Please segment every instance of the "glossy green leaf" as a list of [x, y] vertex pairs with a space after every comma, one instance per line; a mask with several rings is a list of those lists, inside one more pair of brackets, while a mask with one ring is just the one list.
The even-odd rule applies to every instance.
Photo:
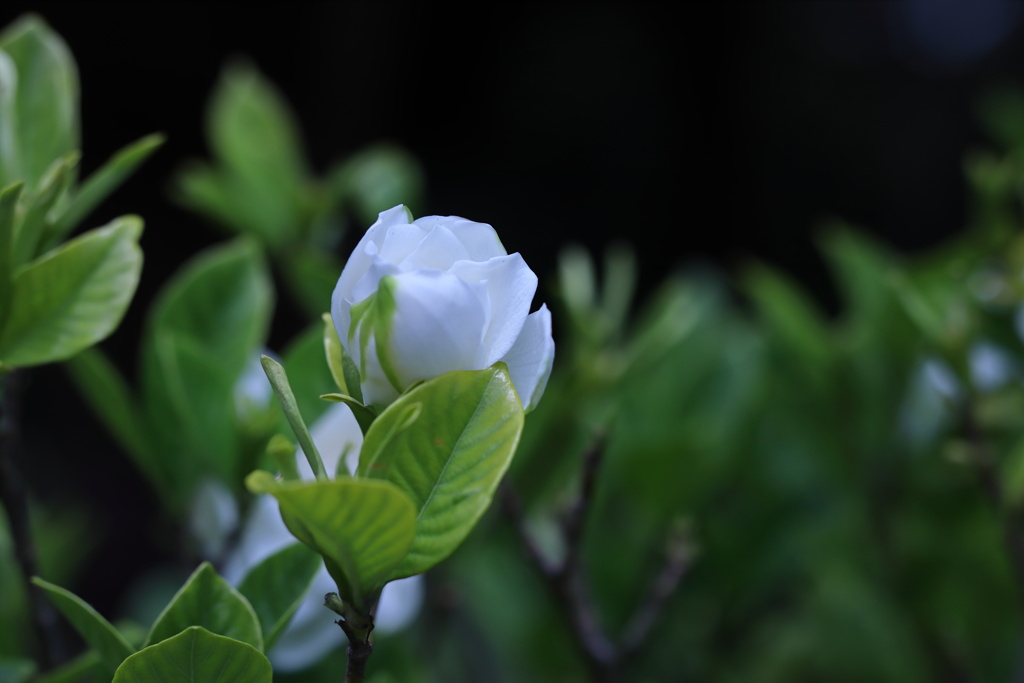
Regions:
[[267, 472], [254, 472], [246, 481], [253, 493], [270, 493], [278, 500], [284, 521], [295, 537], [322, 555], [329, 571], [337, 583], [341, 597], [362, 611], [369, 609], [378, 592], [410, 549], [415, 531], [415, 511], [412, 501], [399, 489], [387, 482], [355, 479], [309, 482], [278, 482]]
[[0, 34], [0, 50], [9, 55], [16, 69], [16, 87], [12, 110], [0, 112], [12, 114], [11, 118], [0, 123], [4, 146], [0, 150], [0, 186], [24, 179], [29, 190], [34, 189], [56, 160], [64, 157], [79, 147], [78, 99], [79, 87], [77, 70], [72, 55], [63, 41], [39, 16], [29, 15], [20, 19]]
[[112, 683], [223, 683], [272, 683], [272, 668], [269, 661], [262, 653], [248, 644], [223, 636], [214, 634], [199, 626], [193, 626], [172, 637], [144, 649], [125, 660], [114, 676]]
[[[523, 428], [524, 413], [506, 369], [501, 363], [485, 370], [452, 372], [427, 381], [402, 396], [381, 413], [366, 435], [359, 465], [360, 475], [386, 480], [394, 484], [413, 500], [416, 511], [416, 536], [409, 554], [388, 578], [395, 579], [426, 571], [448, 556], [463, 540], [489, 505], [499, 481], [511, 462]], [[396, 430], [396, 422], [408, 421], [410, 405], [422, 405], [420, 417], [408, 428]]]
[[66, 359], [106, 337], [119, 323], [135, 291], [142, 264], [142, 255], [138, 243], [143, 223], [136, 217], [122, 217], [104, 228], [91, 231], [50, 252], [15, 272], [13, 280], [11, 309], [0, 336], [0, 361], [10, 366], [26, 366]]
[[99, 653], [105, 664], [113, 672], [133, 651], [127, 642], [113, 626], [94, 609], [80, 598], [67, 590], [34, 576], [33, 583], [43, 589], [57, 608], [72, 625], [85, 642]]
[[167, 606], [154, 623], [145, 642], [146, 647], [170, 638], [191, 626], [200, 626], [214, 633], [247, 643], [258, 649], [263, 650], [263, 640], [257, 615], [248, 601], [219, 575], [208, 562], [204, 562], [195, 571]]
[[238, 591], [248, 599], [258, 617], [264, 639], [264, 650], [269, 651], [278, 637], [287, 626], [302, 601], [322, 563], [321, 557], [303, 544], [293, 544], [270, 556], [251, 569], [238, 586]]
[[51, 242], [58, 240], [68, 233], [101, 202], [127, 179], [165, 140], [164, 135], [152, 134], [134, 142], [115, 153], [110, 159], [83, 182], [61, 213], [49, 238]]
[[158, 488], [163, 479], [164, 467], [151, 443], [145, 414], [139, 403], [138, 398], [127, 384], [119, 371], [99, 348], [89, 348], [68, 360], [64, 365], [75, 384], [106, 427], [146, 475]]
[[273, 291], [269, 274], [257, 246], [241, 240], [206, 250], [184, 266], [164, 288], [151, 309], [141, 351], [141, 385], [146, 411], [169, 466], [170, 483], [181, 495], [187, 495], [199, 478], [212, 474], [225, 481], [239, 481], [242, 476], [235, 399], [236, 384], [266, 338], [273, 301]]

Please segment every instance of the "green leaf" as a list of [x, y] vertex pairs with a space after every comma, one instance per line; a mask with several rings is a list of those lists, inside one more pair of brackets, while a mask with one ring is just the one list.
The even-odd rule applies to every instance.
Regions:
[[269, 651], [278, 637], [287, 626], [302, 601], [322, 563], [321, 557], [302, 544], [294, 544], [275, 553], [250, 570], [238, 587], [239, 592], [249, 600], [259, 620], [264, 639], [264, 650]]
[[265, 342], [273, 301], [273, 288], [261, 254], [255, 243], [241, 240], [206, 250], [187, 263], [162, 290], [150, 311], [141, 351], [141, 387], [147, 414], [172, 479], [165, 485], [174, 487], [180, 497], [188, 496], [197, 480], [212, 474], [225, 482], [239, 482], [244, 475], [240, 461], [239, 429], [235, 403], [235, 386], [258, 350]]
[[16, 208], [24, 185], [18, 182], [0, 190], [0, 330], [2, 330], [8, 310], [11, 291], [14, 263], [13, 259], [16, 219]]
[[263, 641], [257, 616], [249, 602], [235, 589], [219, 576], [207, 561], [200, 565], [159, 616], [150, 631], [144, 646], [149, 646], [167, 639], [191, 626], [201, 626], [211, 632], [250, 644], [259, 650], [263, 650]]
[[255, 472], [246, 480], [250, 490], [256, 493], [270, 493], [278, 500], [283, 520], [296, 538], [322, 555], [343, 599], [364, 613], [368, 610], [395, 567], [409, 551], [415, 531], [415, 510], [407, 495], [388, 482], [354, 479], [308, 482], [278, 482], [267, 472]]
[[744, 273], [744, 289], [752, 299], [764, 321], [778, 336], [785, 346], [793, 351], [809, 371], [816, 373], [831, 360], [833, 352], [829, 332], [819, 312], [814, 308], [813, 304], [800, 289], [781, 274], [763, 265], [755, 264]]
[[58, 241], [71, 230], [102, 201], [128, 178], [165, 140], [164, 136], [159, 134], [151, 134], [123, 148], [116, 153], [101, 167], [88, 177], [78, 189], [59, 217], [49, 238], [51, 242]]
[[78, 155], [75, 153], [55, 163], [43, 178], [37, 191], [25, 198], [26, 208], [16, 229], [14, 239], [12, 261], [15, 267], [22, 265], [34, 258], [45, 250], [46, 236], [49, 230], [49, 218], [51, 211], [65, 196], [68, 188], [73, 180], [74, 170], [78, 162]]
[[120, 373], [103, 352], [96, 348], [85, 350], [67, 361], [64, 366], [82, 394], [110, 432], [135, 460], [140, 469], [158, 489], [164, 478], [163, 465], [151, 444], [151, 436], [148, 432], [146, 417], [137, 398]]
[[10, 366], [26, 366], [66, 359], [106, 337], [119, 323], [135, 291], [142, 263], [142, 256], [138, 241], [143, 222], [137, 217], [122, 217], [104, 228], [91, 231], [50, 252], [15, 272], [13, 279], [11, 308], [0, 337], [0, 361]]
[[[32, 683], [79, 683], [105, 680], [110, 677], [112, 670], [107, 669], [102, 659], [95, 650], [89, 649], [73, 659], [32, 679]], [[0, 683], [7, 683], [1, 674]]]
[[5, 139], [0, 151], [0, 187], [18, 180], [25, 180], [27, 189], [33, 190], [55, 161], [79, 148], [78, 96], [79, 87], [77, 70], [72, 55], [63, 41], [39, 16], [29, 15], [17, 21], [0, 35], [0, 49], [12, 59], [16, 69], [16, 88], [11, 109], [0, 112], [0, 138]]
[[212, 99], [207, 125], [208, 140], [221, 166], [214, 168], [198, 164], [180, 174], [179, 182], [183, 202], [214, 217], [235, 230], [256, 235], [271, 247], [280, 247], [295, 239], [306, 221], [306, 186], [308, 173], [302, 156], [297, 127], [286, 103], [271, 85], [252, 67], [235, 64], [225, 69]]
[[249, 644], [211, 633], [202, 627], [192, 626], [180, 633], [157, 644], [148, 647], [126, 659], [114, 676], [113, 683], [221, 683], [228, 681], [235, 683], [272, 683], [272, 668], [269, 661], [263, 654]]
[[[413, 500], [416, 511], [416, 536], [409, 554], [388, 578], [396, 579], [426, 571], [448, 556], [463, 540], [489, 505], [499, 481], [511, 462], [523, 428], [524, 413], [506, 368], [500, 363], [485, 370], [452, 372], [427, 381], [402, 396], [380, 414], [366, 435], [360, 459], [359, 474], [392, 482]], [[408, 420], [410, 405], [422, 404], [420, 417], [411, 427], [396, 430], [397, 423]]]
[[87, 644], [96, 650], [112, 672], [132, 653], [132, 648], [116, 629], [94, 609], [80, 598], [67, 590], [34, 576], [32, 582], [45, 591], [58, 610], [64, 615]]
[[329, 174], [332, 188], [340, 200], [352, 203], [361, 222], [368, 225], [372, 223], [380, 212], [401, 204], [416, 206], [421, 201], [424, 183], [424, 173], [416, 159], [400, 147], [384, 143], [361, 151], [347, 159]]

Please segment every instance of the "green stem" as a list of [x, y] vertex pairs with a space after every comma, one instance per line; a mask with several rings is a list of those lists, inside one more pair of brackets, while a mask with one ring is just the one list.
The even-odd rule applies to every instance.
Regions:
[[373, 650], [373, 645], [369, 638], [374, 627], [372, 615], [364, 615], [357, 612], [341, 600], [336, 593], [328, 593], [325, 597], [325, 606], [341, 616], [336, 622], [346, 635], [348, 639], [347, 651], [348, 661], [345, 683], [362, 683], [365, 679], [365, 671], [367, 662]]

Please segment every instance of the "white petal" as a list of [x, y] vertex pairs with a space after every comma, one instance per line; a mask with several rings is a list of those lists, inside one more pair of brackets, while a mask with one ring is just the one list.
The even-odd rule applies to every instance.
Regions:
[[426, 270], [396, 275], [394, 292], [396, 308], [389, 335], [390, 358], [403, 389], [413, 382], [434, 377], [449, 371], [475, 369], [484, 331], [487, 325], [486, 285], [465, 282], [453, 274], [434, 270]]
[[[407, 247], [407, 253], [413, 250], [423, 236], [423, 231], [409, 224], [407, 211], [402, 204], [386, 211], [380, 213], [376, 222], [368, 228], [353, 251], [343, 269], [332, 295], [331, 310], [335, 325], [340, 328], [347, 330], [350, 322], [348, 310], [353, 303], [365, 298], [366, 293], [356, 299], [354, 292], [358, 284], [365, 280], [374, 263], [375, 257], [379, 259], [387, 241], [394, 241], [390, 249], [396, 253]], [[379, 272], [371, 275], [370, 291], [374, 290], [381, 276]]]
[[423, 238], [416, 247], [400, 264], [401, 270], [406, 271], [428, 268], [447, 270], [457, 261], [469, 258], [469, 252], [460, 240], [448, 229], [444, 225], [438, 224], [431, 229]]
[[525, 410], [529, 411], [536, 407], [546, 387], [551, 371], [555, 352], [551, 326], [551, 315], [545, 304], [539, 310], [529, 315], [519, 337], [507, 355], [502, 359], [508, 366], [510, 376], [517, 390]]
[[486, 284], [490, 310], [490, 319], [484, 335], [482, 351], [479, 367], [488, 367], [507, 354], [520, 335], [537, 287], [537, 277], [517, 252], [509, 256], [497, 257], [481, 263], [466, 261], [461, 261], [453, 265], [452, 272], [467, 282]]
[[443, 225], [454, 234], [467, 249], [470, 260], [479, 261], [485, 261], [498, 256], [503, 256], [507, 253], [493, 227], [488, 224], [474, 222], [457, 216], [428, 216], [414, 220], [413, 224], [429, 229], [436, 225]]

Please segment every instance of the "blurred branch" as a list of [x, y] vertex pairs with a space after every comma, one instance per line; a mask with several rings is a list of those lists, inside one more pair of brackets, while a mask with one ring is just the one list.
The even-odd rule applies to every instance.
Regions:
[[604, 458], [604, 438], [599, 438], [583, 457], [580, 493], [561, 522], [562, 539], [566, 550], [564, 558], [560, 563], [546, 557], [527, 528], [522, 501], [506, 481], [502, 488], [502, 502], [504, 513], [513, 525], [528, 558], [542, 576], [548, 589], [569, 626], [573, 639], [589, 670], [592, 680], [604, 683], [620, 680], [619, 669], [622, 662], [638, 650], [654, 626], [689, 565], [692, 554], [681, 534], [670, 539], [666, 560], [643, 602], [638, 606], [628, 621], [621, 642], [614, 642], [602, 627], [582, 566], [582, 541], [599, 471]]
[[692, 562], [694, 552], [683, 530], [673, 530], [666, 545], [665, 557], [661, 568], [650, 588], [645, 600], [636, 609], [623, 632], [621, 656], [625, 659], [639, 651], [656, 624], [667, 604]]
[[31, 583], [29, 579], [38, 574], [36, 549], [32, 539], [28, 499], [21, 474], [20, 413], [20, 402], [25, 376], [23, 371], [12, 371], [0, 378], [0, 502], [3, 506], [8, 522], [16, 560], [23, 578], [33, 627], [36, 633], [41, 668], [48, 669], [64, 661], [64, 653], [61, 645], [56, 612], [41, 589]]

